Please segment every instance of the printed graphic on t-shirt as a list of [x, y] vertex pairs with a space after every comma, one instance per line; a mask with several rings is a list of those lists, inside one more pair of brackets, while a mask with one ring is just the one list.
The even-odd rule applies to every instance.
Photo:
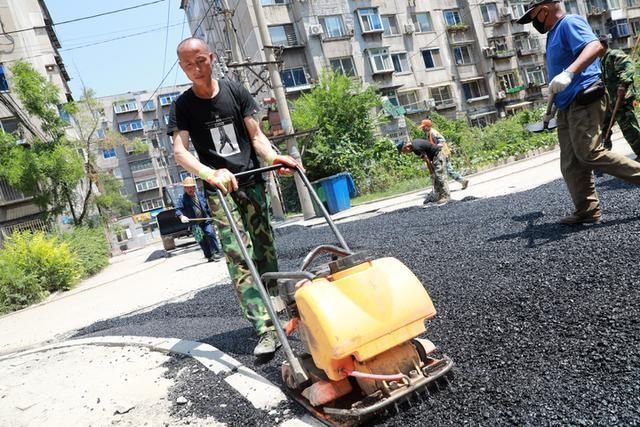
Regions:
[[207, 128], [210, 130], [211, 136], [217, 153], [222, 157], [228, 157], [240, 153], [240, 148], [234, 126], [231, 120], [225, 120], [217, 118], [219, 119], [206, 123]]

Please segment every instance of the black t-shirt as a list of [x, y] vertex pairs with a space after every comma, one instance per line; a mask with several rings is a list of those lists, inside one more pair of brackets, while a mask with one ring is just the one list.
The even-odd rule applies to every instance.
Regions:
[[431, 162], [437, 156], [441, 149], [442, 148], [438, 146], [425, 139], [414, 139], [412, 142], [412, 150], [416, 155], [421, 156], [425, 153]]
[[[215, 169], [225, 168], [235, 173], [257, 168], [260, 166], [243, 121], [245, 117], [251, 116], [258, 112], [258, 107], [250, 93], [239, 83], [226, 80], [218, 80], [219, 92], [213, 99], [204, 99], [197, 97], [191, 88], [180, 95], [171, 105], [167, 134], [172, 136], [174, 131], [183, 130], [189, 132], [190, 137], [201, 163]], [[241, 180], [242, 184], [252, 181], [251, 177]], [[256, 176], [255, 180], [261, 180], [261, 176]]]

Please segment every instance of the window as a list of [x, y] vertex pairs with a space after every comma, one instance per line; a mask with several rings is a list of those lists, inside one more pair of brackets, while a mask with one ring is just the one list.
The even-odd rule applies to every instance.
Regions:
[[440, 58], [439, 49], [429, 49], [425, 50], [421, 50], [426, 69], [438, 68], [442, 66], [441, 60]]
[[526, 1], [522, 0], [524, 1], [510, 1], [511, 11], [512, 9], [512, 15], [513, 19], [518, 19], [523, 16], [526, 10]]
[[151, 159], [146, 159], [144, 160], [135, 161], [130, 163], [129, 164], [132, 172], [135, 172], [148, 169], [152, 169], [153, 168], [153, 164]]
[[180, 176], [180, 180], [181, 182], [188, 177], [192, 177], [192, 175], [187, 171], [181, 171], [179, 175]]
[[60, 118], [65, 122], [69, 124], [71, 123], [71, 117], [68, 111], [65, 110], [63, 104], [58, 104], [57, 107], [59, 115]]
[[287, 4], [289, 2], [286, 0], [261, 0], [261, 3], [263, 6], [268, 5]]
[[498, 21], [498, 12], [497, 7], [495, 3], [487, 3], [489, 4], [484, 4], [480, 7], [483, 20], [484, 24], [494, 23]]
[[422, 13], [417, 13], [412, 16], [412, 19], [417, 32], [430, 32], [434, 31], [433, 28], [431, 19], [429, 11]]
[[282, 25], [269, 26], [269, 31], [272, 45], [277, 46], [295, 46], [299, 45], [293, 24], [286, 24]]
[[141, 208], [143, 212], [152, 210], [158, 208], [160, 208], [165, 207], [161, 198], [156, 198], [156, 199], [141, 201], [140, 204]]
[[386, 97], [391, 104], [396, 107], [400, 105], [396, 91], [392, 89], [386, 89], [381, 91], [381, 93], [382, 97]]
[[620, 0], [607, 0], [607, 3], [608, 9], [620, 9]]
[[436, 104], [436, 106], [441, 105], [454, 104], [451, 94], [449, 86], [439, 86], [441, 87], [430, 88], [430, 93]]
[[152, 178], [154, 179], [150, 179], [138, 182], [135, 183], [136, 188], [137, 192], [141, 192], [146, 191], [152, 189], [158, 188], [157, 178]]
[[392, 64], [393, 62], [393, 67], [396, 72], [406, 72], [411, 71], [407, 57], [407, 53], [399, 53], [395, 54], [391, 54]]
[[18, 121], [17, 119], [12, 117], [8, 117], [0, 120], [0, 128], [6, 133], [12, 134], [16, 134], [18, 130]]
[[538, 85], [537, 86], [545, 84], [546, 82], [544, 73], [541, 67], [530, 67], [525, 69], [527, 81], [528, 84]]
[[462, 20], [459, 11], [455, 9], [451, 10], [446, 10], [442, 13], [444, 13], [444, 18], [447, 26], [451, 26], [461, 24]]
[[538, 38], [534, 37], [525, 36], [521, 36], [514, 39], [515, 47], [522, 52], [529, 52], [538, 50], [540, 47], [540, 43]]
[[141, 130], [143, 129], [142, 122], [141, 120], [131, 120], [133, 121], [128, 121], [119, 123], [119, 127], [120, 133], [126, 133]]
[[516, 75], [512, 72], [508, 73], [505, 73], [498, 76], [499, 85], [501, 89], [507, 91], [515, 88], [519, 86], [519, 83]]
[[617, 20], [619, 21], [614, 21], [610, 24], [609, 31], [614, 39], [617, 38], [626, 37], [630, 35], [629, 26], [626, 20]]
[[365, 9], [359, 9], [357, 10], [360, 23], [363, 33], [374, 32], [378, 32], [383, 31], [382, 23], [379, 15], [378, 14], [377, 8], [369, 8]]
[[173, 94], [169, 94], [161, 95], [159, 98], [161, 107], [162, 106], [166, 106], [171, 104], [179, 95], [179, 93], [171, 93]]
[[640, 6], [640, 0], [626, 0], [626, 6], [630, 8], [635, 7], [636, 7]]
[[153, 111], [156, 109], [155, 104], [156, 103], [152, 100], [148, 100], [143, 103], [143, 108], [142, 106], [143, 112]]
[[577, 0], [565, 0], [564, 3], [565, 9], [567, 13], [572, 14], [579, 14], [579, 8], [578, 10]]
[[489, 41], [490, 45], [495, 48], [497, 52], [503, 52], [509, 50], [506, 41], [507, 40], [503, 37], [499, 37], [501, 38], [496, 38]]
[[411, 91], [409, 92], [405, 92], [398, 94], [398, 99], [400, 103], [405, 109], [408, 114], [420, 112], [425, 110], [424, 104], [419, 102], [417, 92], [415, 91]]
[[388, 36], [400, 34], [397, 23], [396, 16], [394, 15], [383, 15], [382, 18], [383, 26], [384, 30], [383, 35]]
[[290, 88], [307, 85], [308, 83], [305, 71], [303, 67], [297, 67], [299, 68], [286, 69], [281, 72], [281, 76], [283, 83], [286, 88]]
[[342, 16], [337, 15], [335, 16], [329, 16], [321, 17], [319, 20], [324, 30], [325, 38], [336, 38], [345, 37], [346, 33], [343, 21]]
[[157, 130], [159, 127], [159, 123], [158, 119], [151, 119], [153, 120], [148, 120], [144, 122], [144, 130], [146, 131]]
[[105, 149], [102, 150], [102, 157], [105, 159], [112, 158], [116, 157], [116, 150], [114, 146], [113, 148]]
[[5, 73], [4, 66], [3, 64], [0, 64], [0, 92], [8, 91], [9, 89], [8, 84]]
[[605, 12], [608, 6], [607, 5], [607, 1], [605, 0], [587, 0], [587, 8], [588, 14], [600, 14]]
[[137, 109], [137, 104], [134, 100], [130, 100], [128, 101], [114, 104], [114, 110], [116, 114], [134, 111]]
[[490, 113], [492, 114], [484, 114], [470, 119], [470, 125], [476, 127], [485, 127], [490, 124], [495, 122], [496, 114], [494, 113]]
[[369, 54], [370, 62], [372, 67], [373, 73], [391, 72], [395, 70], [394, 69], [392, 61], [387, 48], [379, 48], [377, 49], [370, 49]]
[[122, 178], [122, 172], [120, 168], [119, 167], [115, 167], [112, 171], [113, 176], [117, 178]]
[[484, 80], [474, 80], [474, 81], [463, 83], [462, 86], [465, 100], [470, 100], [470, 99], [482, 97], [487, 95], [486, 90], [485, 84]]
[[632, 30], [635, 36], [636, 35], [639, 33], [640, 33], [640, 19], [635, 19], [637, 20], [630, 20], [631, 31]]
[[96, 137], [96, 138], [100, 139], [104, 139], [105, 137], [105, 129], [101, 128], [97, 128], [95, 133]]
[[346, 57], [344, 58], [336, 58], [330, 60], [330, 65], [332, 70], [343, 74], [349, 76], [355, 76], [356, 72], [353, 60], [351, 57]]
[[456, 64], [459, 65], [471, 64], [473, 61], [471, 47], [469, 46], [460, 46], [458, 47], [454, 47], [453, 50]]

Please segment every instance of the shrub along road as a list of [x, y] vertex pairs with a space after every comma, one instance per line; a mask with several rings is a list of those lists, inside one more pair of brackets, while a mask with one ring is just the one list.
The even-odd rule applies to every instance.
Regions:
[[[430, 322], [427, 336], [456, 362], [454, 387], [437, 394], [425, 403], [403, 408], [402, 414], [376, 420], [377, 425], [616, 425], [640, 424], [640, 335], [638, 299], [640, 295], [637, 248], [640, 244], [640, 189], [605, 176], [597, 181], [604, 210], [604, 221], [599, 225], [569, 227], [556, 224], [558, 218], [570, 212], [571, 202], [561, 179], [525, 192], [487, 199], [452, 202], [442, 207], [415, 207], [342, 224], [340, 228], [353, 249], [369, 251], [375, 257], [394, 256], [406, 263], [425, 284], [439, 312], [435, 320]], [[199, 291], [192, 300], [165, 305], [146, 313], [96, 323], [80, 332], [78, 336], [109, 335], [139, 335], [180, 338], [205, 342], [227, 353], [279, 385], [280, 353], [268, 363], [256, 365], [251, 352], [256, 342], [247, 322], [242, 318], [229, 283]], [[174, 388], [194, 403], [182, 415], [210, 416], [230, 425], [274, 424], [270, 415], [245, 405], [213, 374], [186, 370]], [[317, 244], [334, 242], [326, 227], [316, 227], [279, 236], [277, 244], [282, 270], [297, 268], [302, 257]], [[281, 410], [299, 416], [302, 410], [292, 404]], [[175, 359], [176, 371], [192, 362]]]

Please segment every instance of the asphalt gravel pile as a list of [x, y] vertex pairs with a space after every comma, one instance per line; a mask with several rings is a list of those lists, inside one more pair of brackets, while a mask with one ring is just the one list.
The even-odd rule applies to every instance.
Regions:
[[[428, 325], [427, 337], [454, 360], [456, 377], [451, 388], [433, 395], [427, 402], [404, 407], [401, 413], [372, 421], [379, 425], [640, 425], [640, 352], [639, 299], [640, 189], [605, 176], [597, 181], [605, 217], [600, 225], [567, 227], [557, 224], [558, 218], [569, 213], [572, 205], [561, 180], [529, 191], [498, 198], [453, 202], [441, 207], [417, 207], [339, 225], [352, 249], [365, 250], [375, 257], [394, 256], [408, 265], [425, 285], [439, 313]], [[282, 354], [265, 363], [257, 365], [251, 353], [256, 341], [236, 305], [231, 287], [227, 284], [200, 292], [193, 300], [161, 307], [151, 312], [95, 324], [80, 333], [168, 336], [203, 341], [222, 349], [274, 382], [281, 384], [279, 370]], [[278, 249], [281, 270], [295, 269], [306, 253], [318, 244], [335, 242], [327, 226], [278, 234]], [[205, 390], [209, 385], [190, 383]], [[254, 425], [246, 417], [241, 424]]]

